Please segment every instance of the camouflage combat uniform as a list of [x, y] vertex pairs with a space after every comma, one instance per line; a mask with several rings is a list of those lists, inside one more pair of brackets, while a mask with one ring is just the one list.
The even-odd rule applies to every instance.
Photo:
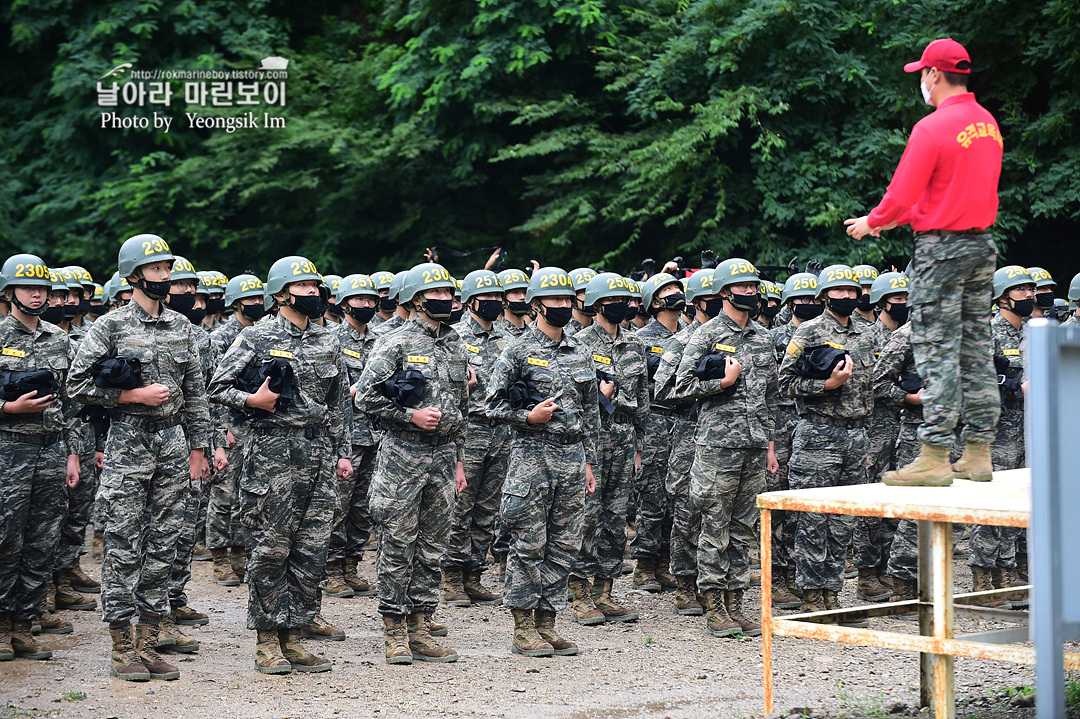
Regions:
[[[512, 537], [504, 585], [504, 604], [511, 609], [561, 611], [566, 605], [569, 572], [581, 548], [585, 501], [586, 464], [597, 465], [600, 422], [596, 376], [591, 362], [575, 339], [565, 334], [557, 343], [533, 325], [521, 336], [510, 342], [496, 363], [486, 399], [488, 417], [510, 423], [513, 429], [509, 463], [499, 512]], [[527, 422], [528, 409], [513, 409], [508, 398], [508, 387], [521, 378], [531, 378], [541, 396], [554, 399], [559, 408], [545, 425], [532, 425]]]
[[[792, 439], [799, 417], [794, 399], [786, 396], [780, 396], [778, 403], [773, 435], [775, 456], [779, 470], [773, 475], [766, 474], [766, 490], [771, 491], [782, 491], [790, 489], [788, 476]], [[793, 512], [775, 511], [772, 514], [772, 566], [778, 568], [794, 568], [793, 556], [797, 514]], [[793, 321], [775, 327], [771, 332], [776, 364], [778, 368], [797, 327]]]
[[336, 333], [311, 322], [303, 330], [280, 314], [243, 330], [219, 362], [209, 390], [213, 401], [245, 413], [249, 393], [234, 386], [234, 381], [249, 363], [258, 365], [271, 356], [288, 360], [294, 375], [293, 398], [289, 408], [248, 420], [250, 444], [245, 454], [239, 482], [239, 501], [236, 511], [237, 520], [248, 530], [251, 543], [245, 578], [249, 587], [247, 629], [262, 630], [305, 627], [312, 624], [337, 502], [336, 478], [338, 460], [350, 458], [351, 415], [346, 371]]
[[[110, 407], [110, 428], [105, 447], [99, 494], [106, 524], [101, 589], [104, 622], [127, 623], [137, 612], [161, 616], [169, 614], [169, 590], [173, 563], [184, 522], [185, 501], [192, 488], [189, 466], [190, 447], [207, 447], [210, 442], [210, 425], [205, 385], [194, 326], [184, 316], [162, 305], [156, 319], [134, 301], [97, 319], [84, 338], [71, 368], [69, 394], [80, 402]], [[169, 398], [157, 408], [141, 404], [118, 404], [121, 389], [95, 386], [90, 365], [107, 355], [139, 358], [142, 365], [142, 387], [160, 383], [169, 389]]]
[[[496, 511], [493, 543], [492, 548], [493, 555], [505, 555], [509, 553], [510, 534], [502, 520], [501, 515]], [[529, 331], [530, 324], [526, 323], [521, 329], [505, 320], [500, 320], [497, 325], [507, 343]]]
[[[402, 325], [400, 329], [379, 339], [368, 358], [354, 398], [354, 405], [379, 418], [386, 429], [379, 446], [371, 487], [369, 507], [373, 522], [378, 526], [379, 548], [376, 562], [379, 612], [385, 616], [435, 612], [439, 603], [440, 560], [446, 551], [454, 502], [456, 462], [463, 461], [468, 407], [468, 371], [464, 343], [450, 325], [443, 323], [436, 328], [420, 315]], [[427, 380], [422, 400], [412, 408], [402, 409], [381, 393], [382, 384], [402, 369], [419, 371]], [[435, 406], [442, 415], [435, 431], [421, 430], [409, 421], [415, 410]]]

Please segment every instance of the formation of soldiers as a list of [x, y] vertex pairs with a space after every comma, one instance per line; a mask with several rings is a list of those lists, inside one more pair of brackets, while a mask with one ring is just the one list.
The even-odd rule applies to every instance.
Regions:
[[[613, 596], [629, 541], [634, 589], [673, 592], [672, 611], [702, 617], [703, 631], [718, 637], [760, 634], [760, 613], [743, 599], [755, 578], [756, 497], [761, 491], [864, 483], [947, 484], [957, 477], [986, 482], [993, 471], [1023, 467], [1024, 321], [1039, 316], [1077, 323], [1080, 274], [1062, 300], [1048, 271], [1006, 266], [994, 274], [993, 352], [1002, 412], [987, 456], [960, 430], [947, 473], [927, 472], [920, 452], [921, 382], [911, 347], [907, 274], [840, 265], [790, 275], [782, 287], [763, 277], [751, 262], [735, 257], [692, 273], [655, 273], [642, 281], [590, 269], [475, 270], [459, 281], [433, 261], [399, 272], [323, 276], [305, 257], [282, 257], [265, 278], [198, 271], [155, 235], [138, 235], [122, 243], [116, 274], [102, 287], [82, 267], [51, 268], [35, 255], [14, 255], [0, 269], [0, 461], [6, 470], [0, 506], [0, 660], [52, 656], [35, 634], [72, 633], [59, 609], [100, 610], [111, 634], [110, 674], [131, 681], [180, 677], [167, 652], [192, 653], [201, 647], [180, 628], [210, 621], [186, 601], [191, 561], [206, 553], [218, 585], [249, 585], [247, 627], [255, 631], [254, 668], [268, 674], [329, 671], [332, 663], [306, 649], [304, 640], [344, 640], [345, 634], [322, 617], [322, 597], [377, 596], [388, 663], [453, 662], [459, 654], [437, 640], [450, 632], [433, 617], [439, 606], [506, 605], [513, 618], [512, 651], [529, 657], [578, 653], [556, 620], [559, 613], [580, 624], [635, 621], [639, 614]], [[790, 512], [774, 522], [773, 605], [810, 611], [836, 608], [845, 577], [856, 577], [860, 601], [914, 599], [918, 546], [914, 523]], [[972, 526], [969, 561], [976, 591], [1026, 583], [1026, 536], [1016, 529]], [[100, 584], [78, 565], [90, 521], [95, 528], [91, 551], [103, 561]], [[369, 583], [356, 569], [374, 536], [377, 578]], [[501, 591], [482, 584], [487, 569], [503, 579]]]

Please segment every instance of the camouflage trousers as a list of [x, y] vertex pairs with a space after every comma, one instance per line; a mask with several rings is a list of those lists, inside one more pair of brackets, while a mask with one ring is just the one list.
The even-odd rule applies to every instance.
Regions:
[[466, 572], [483, 571], [487, 565], [486, 559], [488, 550], [492, 543], [509, 460], [510, 427], [503, 423], [491, 424], [470, 419], [467, 431], [463, 466], [467, 484], [466, 489], [456, 495], [447, 550], [441, 561], [442, 569], [461, 569]]
[[635, 558], [657, 558], [668, 551], [671, 513], [671, 501], [665, 489], [665, 482], [671, 446], [671, 439], [675, 418], [658, 413], [650, 413], [647, 424], [641, 460], [641, 468], [635, 479], [638, 500], [635, 516], [635, 536], [631, 543], [631, 556]]
[[[778, 409], [774, 434], [774, 452], [778, 465], [778, 471], [774, 474], [766, 475], [766, 491], [784, 491], [790, 489], [788, 476], [791, 453], [791, 443], [795, 427], [799, 418], [794, 404], [781, 404]], [[797, 512], [773, 511], [771, 523], [772, 545], [772, 565], [777, 568], [793, 567], [794, 539], [797, 521]]]
[[372, 521], [369, 506], [369, 492], [377, 458], [378, 446], [352, 446], [352, 464], [354, 472], [350, 478], [337, 480], [337, 503], [327, 557], [328, 563], [345, 559], [362, 560], [364, 548], [372, 533]]
[[234, 521], [234, 513], [239, 495], [238, 484], [244, 465], [244, 455], [250, 443], [250, 427], [230, 427], [235, 442], [234, 446], [226, 448], [226, 457], [229, 464], [225, 469], [212, 475], [206, 514], [205, 545], [209, 549], [218, 549], [244, 546], [242, 539], [243, 529], [239, 522]]
[[[1017, 538], [1025, 536], [1023, 528], [981, 525], [972, 525], [969, 543], [969, 565], [986, 568], [1012, 568], [1016, 566]], [[994, 471], [1017, 469], [1024, 466], [1025, 458], [1023, 405], [1011, 401], [1002, 412], [994, 441], [991, 445], [991, 458]], [[1026, 542], [1023, 547], [1026, 552]]]
[[68, 510], [62, 523], [60, 540], [53, 561], [54, 570], [73, 569], [79, 565], [79, 558], [85, 543], [86, 532], [98, 485], [98, 474], [94, 461], [94, 452], [80, 454], [80, 479], [76, 487], [66, 490], [68, 502]]
[[314, 620], [319, 584], [324, 574], [326, 555], [337, 500], [336, 487], [337, 460], [330, 437], [308, 439], [292, 430], [256, 430], [252, 431], [239, 482], [239, 501], [236, 511], [238, 521], [248, 530], [250, 542], [245, 579], [249, 588], [247, 628], [255, 630], [306, 627]]
[[691, 472], [690, 501], [700, 511], [701, 525], [697, 554], [699, 591], [747, 589], [750, 582], [750, 555], [756, 539], [755, 525], [758, 515], [755, 498], [766, 486], [766, 450], [758, 448], [726, 448], [698, 444]]
[[974, 441], [989, 443], [993, 440], [999, 413], [999, 395], [993, 365], [989, 307], [992, 300], [992, 278], [995, 268], [996, 248], [990, 234], [973, 236], [953, 235], [925, 235], [917, 237], [913, 254], [910, 298], [913, 354], [923, 380], [923, 423], [919, 435], [922, 442], [937, 447], [952, 447], [955, 433], [962, 416]]
[[[896, 446], [900, 428], [899, 407], [875, 404], [867, 434], [869, 453], [868, 482], [879, 482], [886, 471], [896, 468]], [[854, 565], [860, 569], [885, 567], [891, 542], [898, 520], [887, 518], [859, 516], [856, 520], [852, 543]]]
[[586, 496], [581, 546], [571, 571], [573, 576], [612, 579], [621, 576], [623, 558], [626, 545], [626, 508], [635, 469], [635, 435], [633, 425], [616, 423], [605, 420], [602, 424], [598, 446], [599, 466], [593, 467], [596, 484], [595, 493]]
[[370, 491], [369, 507], [379, 542], [376, 563], [379, 613], [396, 615], [436, 611], [439, 602], [440, 560], [446, 550], [455, 493], [456, 447], [453, 443], [437, 446], [419, 443], [398, 432], [387, 431], [380, 444]]
[[210, 483], [209, 479], [205, 482], [192, 485], [185, 493], [182, 524], [173, 562], [169, 590], [169, 600], [172, 607], [187, 606], [186, 584], [191, 580], [191, 564], [198, 535], [198, 518], [201, 510], [205, 508], [205, 501], [208, 495], [203, 489]]
[[675, 576], [695, 576], [698, 572], [697, 554], [701, 524], [701, 513], [690, 500], [690, 474], [696, 450], [694, 438], [696, 431], [696, 422], [686, 419], [677, 419], [672, 434], [672, 447], [669, 457], [665, 487], [673, 503], [670, 546], [671, 550], [670, 569]]
[[[918, 526], [915, 520], [902, 519], [898, 523], [888, 548], [887, 567], [886, 573], [890, 576], [907, 581], [916, 581], [918, 577]], [[918, 424], [903, 421], [897, 438], [896, 451], [896, 466], [904, 466], [913, 461], [921, 451], [921, 444], [918, 438]]]
[[586, 494], [586, 469], [584, 449], [581, 444], [567, 445], [555, 444], [539, 438], [518, 436], [512, 440], [507, 474], [500, 507], [500, 515], [511, 536], [503, 596], [504, 605], [511, 609], [559, 611], [565, 608], [567, 600], [568, 575], [581, 546]]
[[174, 560], [184, 523], [186, 505], [191, 489], [188, 446], [183, 429], [177, 426], [157, 432], [149, 432], [128, 423], [113, 420], [104, 450], [104, 465], [100, 479], [99, 494], [105, 525], [101, 589], [103, 620], [109, 622], [128, 621], [139, 612], [166, 615], [169, 611], [169, 591]]
[[11, 440], [0, 433], [0, 466], [3, 470], [0, 480], [0, 603], [0, 612], [10, 612], [16, 622], [40, 616], [42, 602], [50, 572], [49, 563], [56, 549], [67, 507], [65, 490], [66, 456], [63, 441], [56, 441], [43, 445]]
[[[866, 482], [867, 439], [865, 429], [850, 429], [804, 418], [796, 425], [789, 468], [789, 483], [792, 490], [862, 484]], [[837, 591], [842, 590], [844, 565], [855, 522], [855, 517], [833, 514], [799, 512], [797, 520], [795, 543], [796, 584], [799, 589], [826, 589]]]

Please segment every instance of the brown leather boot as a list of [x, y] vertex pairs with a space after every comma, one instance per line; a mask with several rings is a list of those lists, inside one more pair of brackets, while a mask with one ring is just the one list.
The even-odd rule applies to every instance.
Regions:
[[241, 582], [245, 582], [246, 568], [246, 551], [244, 547], [233, 547], [229, 549], [229, 563], [235, 575], [239, 578]]
[[953, 467], [949, 462], [949, 448], [937, 447], [923, 443], [920, 455], [907, 465], [899, 469], [886, 472], [881, 480], [884, 484], [892, 486], [947, 486], [952, 484], [954, 475]]
[[355, 592], [345, 581], [341, 564], [339, 561], [327, 562], [326, 568], [327, 580], [323, 593], [327, 596], [338, 598], [347, 598], [355, 596]]
[[661, 592], [663, 588], [656, 577], [656, 568], [657, 562], [656, 558], [642, 557], [638, 557], [632, 581], [634, 588], [653, 593]]
[[45, 604], [45, 612], [54, 613], [57, 611], [56, 606], [56, 588], [54, 579], [52, 574], [50, 573], [47, 580], [44, 602]]
[[71, 579], [71, 571], [63, 570], [55, 574], [56, 596], [55, 600], [57, 609], [92, 611], [97, 608], [97, 600], [77, 592], [72, 588]]
[[736, 635], [741, 632], [741, 625], [729, 615], [720, 590], [710, 590], [703, 593], [706, 601], [705, 610], [706, 632], [714, 636], [724, 637]]
[[[917, 583], [915, 580], [906, 580], [895, 577], [892, 577], [893, 595], [889, 600], [890, 603], [895, 603], [903, 601], [915, 600], [918, 596]], [[911, 611], [902, 616], [906, 616], [917, 613], [917, 609], [913, 608]]]
[[242, 582], [233, 570], [230, 564], [228, 555], [229, 551], [227, 548], [216, 548], [209, 550], [212, 558], [212, 578], [213, 582], [219, 585], [229, 587], [239, 586]]
[[149, 681], [151, 677], [149, 672], [138, 656], [133, 642], [131, 625], [127, 624], [124, 628], [118, 629], [110, 628], [109, 632], [112, 642], [112, 648], [109, 669], [110, 675], [128, 681]]
[[[177, 626], [172, 616], [162, 616], [158, 639], [158, 648], [166, 648], [170, 651], [182, 653], [190, 653], [197, 652], [200, 648], [199, 642], [183, 634]], [[168, 644], [163, 643], [168, 639]]]
[[172, 607], [171, 614], [173, 620], [177, 625], [190, 626], [199, 626], [209, 624], [209, 616], [191, 609], [188, 605], [180, 605]]
[[103, 558], [103, 530], [94, 529], [91, 545], [91, 555], [94, 560], [101, 561]]
[[255, 669], [261, 673], [268, 674], [289, 674], [292, 670], [292, 665], [283, 655], [278, 631], [274, 629], [268, 630], [257, 630], [257, 640], [255, 656]]
[[385, 655], [387, 664], [412, 664], [413, 656], [408, 643], [406, 617], [402, 615], [395, 615], [383, 614], [383, 618], [385, 637]]
[[493, 550], [492, 554], [494, 561], [497, 566], [497, 577], [501, 580], [505, 575], [508, 556], [508, 552], [497, 552]]
[[12, 629], [13, 629], [11, 615], [9, 612], [0, 612], [0, 661], [10, 661], [14, 659], [14, 652], [11, 641]]
[[346, 558], [342, 560], [343, 576], [346, 584], [353, 589], [355, 596], [363, 597], [376, 595], [376, 588], [358, 575], [356, 558]]
[[881, 583], [875, 568], [859, 568], [856, 597], [861, 600], [872, 602], [882, 602], [887, 600], [892, 595], [892, 591]]
[[428, 631], [423, 612], [414, 612], [407, 617], [408, 645], [414, 660], [427, 662], [442, 663], [454, 662], [458, 660], [458, 654], [452, 649], [439, 645]]
[[802, 598], [802, 602], [800, 608], [800, 613], [812, 613], [825, 611], [826, 609], [821, 589], [806, 589], [801, 590]]
[[37, 621], [38, 630], [42, 633], [47, 634], [70, 634], [74, 632], [72, 623], [57, 617], [44, 613]]
[[463, 575], [462, 571], [459, 567], [458, 569], [444, 569], [442, 572], [442, 589], [443, 601], [447, 606], [466, 607], [471, 606], [472, 602], [469, 596], [465, 591], [463, 584]]
[[210, 550], [206, 548], [205, 544], [200, 541], [195, 544], [192, 557], [192, 561], [210, 561], [212, 557]]
[[[869, 628], [869, 618], [864, 615], [859, 613], [844, 621], [837, 621], [838, 626], [857, 628]], [[838, 592], [832, 590], [822, 589], [822, 596], [827, 610], [838, 610], [842, 608], [838, 600]]]
[[464, 573], [464, 578], [463, 589], [468, 596], [471, 603], [490, 606], [497, 606], [502, 604], [502, 597], [500, 593], [491, 591], [484, 587], [481, 581], [481, 571], [472, 571]]
[[605, 623], [605, 616], [595, 605], [592, 598], [592, 585], [587, 579], [571, 576], [568, 586], [573, 595], [573, 602], [571, 608], [571, 620], [584, 625], [593, 625]]
[[674, 604], [677, 614], [682, 615], [701, 616], [705, 610], [697, 599], [696, 588], [696, 577], [692, 576], [676, 576], [677, 584], [677, 588], [674, 597]]
[[593, 585], [592, 594], [593, 601], [596, 607], [604, 616], [604, 620], [608, 622], [620, 622], [635, 621], [639, 618], [639, 614], [616, 603], [611, 594], [613, 583], [612, 579], [597, 578]]
[[968, 441], [965, 446], [961, 459], [951, 465], [954, 478], [983, 482], [992, 480], [992, 464], [989, 444], [977, 443]]
[[78, 564], [68, 571], [71, 587], [77, 592], [99, 594], [101, 589], [100, 583], [86, 574]]
[[740, 625], [742, 634], [749, 636], [759, 636], [762, 631], [761, 622], [745, 611], [743, 600], [745, 590], [740, 589], [736, 590], [725, 590], [724, 595], [724, 603], [732, 620]]
[[306, 651], [301, 640], [301, 630], [296, 628], [277, 630], [283, 657], [289, 662], [292, 669], [297, 671], [315, 673], [330, 671], [332, 666], [330, 661]]
[[[972, 566], [971, 569], [973, 584], [973, 592], [991, 591], [996, 588], [1003, 588], [1001, 587], [995, 587], [992, 574], [993, 570], [988, 568]], [[1011, 608], [1011, 601], [1003, 599], [993, 598], [983, 598], [977, 602], [977, 605], [992, 608]]]
[[533, 610], [511, 609], [514, 622], [514, 637], [511, 648], [513, 653], [531, 657], [553, 656], [554, 652], [553, 646], [542, 638], [537, 630], [533, 614]]
[[792, 577], [792, 582], [788, 581], [788, 571], [783, 567], [773, 567], [772, 598], [772, 604], [774, 608], [783, 609], [794, 609], [800, 607], [802, 602], [801, 597], [794, 591], [793, 580], [793, 572], [791, 573]]
[[439, 637], [443, 637], [448, 636], [448, 627], [445, 625], [434, 621], [432, 614], [425, 614], [425, 621], [427, 625], [428, 631], [432, 636]]
[[576, 644], [565, 639], [557, 634], [555, 628], [556, 612], [537, 609], [534, 612], [534, 621], [537, 632], [543, 641], [551, 645], [556, 656], [568, 656], [578, 654], [579, 650]]
[[677, 578], [669, 571], [670, 561], [670, 555], [662, 553], [657, 563], [655, 575], [663, 590], [673, 590], [677, 588]]
[[135, 648], [141, 662], [149, 672], [151, 679], [174, 680], [179, 679], [180, 673], [178, 668], [165, 661], [157, 651], [157, 645], [160, 627], [141, 622], [135, 625], [134, 638]]
[[301, 637], [318, 640], [343, 641], [347, 638], [345, 632], [325, 620], [321, 614], [321, 596], [316, 594], [316, 610], [312, 624], [306, 627], [301, 630]]

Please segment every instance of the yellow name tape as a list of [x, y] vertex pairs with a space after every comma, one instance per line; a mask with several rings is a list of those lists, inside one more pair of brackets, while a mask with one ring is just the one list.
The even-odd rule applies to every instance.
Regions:
[[[1008, 356], [1020, 356], [1020, 349], [1003, 349], [1003, 355]], [[5, 349], [4, 353], [6, 354], [7, 350]], [[22, 356], [21, 354], [18, 356]]]
[[531, 357], [527, 358], [527, 363], [530, 365], [547, 368], [549, 364], [547, 360], [546, 360]]
[[715, 344], [715, 350], [736, 353], [736, 348], [730, 345], [719, 343]]
[[347, 349], [343, 349], [344, 354], [348, 356], [356, 358], [361, 360], [362, 357], [360, 353], [353, 350]]
[[431, 361], [428, 356], [414, 355], [407, 355], [407, 361], [414, 363], [422, 363], [427, 364]]
[[9, 356], [23, 358], [27, 355], [25, 352], [17, 349], [4, 347], [0, 353], [4, 356]]
[[840, 350], [844, 349], [844, 345], [842, 344], [835, 343], [830, 341], [825, 341], [824, 344], [828, 346], [832, 347], [836, 349], [840, 349]]
[[270, 350], [269, 353], [271, 357], [276, 357], [288, 359], [293, 359], [294, 357], [292, 353], [288, 351], [276, 350]]
[[610, 366], [612, 362], [611, 358], [596, 354], [593, 354], [593, 360]]
[[466, 344], [465, 346], [467, 350], [468, 351], [474, 353], [479, 353], [480, 352], [480, 348], [476, 346], [470, 344]]
[[657, 354], [663, 354], [663, 348], [658, 346], [654, 346], [650, 347], [650, 352]]

